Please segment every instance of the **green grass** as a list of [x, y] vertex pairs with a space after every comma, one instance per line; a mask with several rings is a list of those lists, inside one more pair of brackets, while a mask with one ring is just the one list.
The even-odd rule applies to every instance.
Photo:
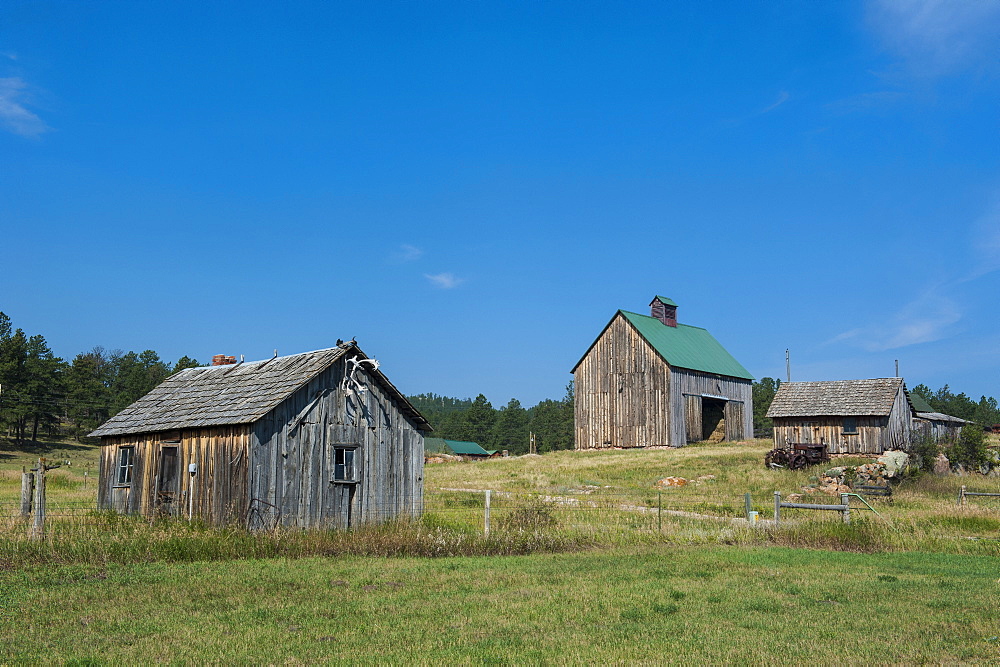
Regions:
[[[284, 663], [341, 662], [505, 662], [826, 663], [997, 662], [1000, 658], [1000, 611], [996, 559], [1000, 554], [1000, 502], [954, 504], [959, 486], [997, 488], [997, 478], [925, 476], [899, 485], [892, 504], [873, 500], [883, 517], [859, 513], [845, 526], [836, 514], [786, 511], [781, 527], [750, 527], [741, 522], [744, 492], [751, 491], [766, 518], [773, 490], [801, 493], [818, 471], [767, 471], [761, 463], [770, 443], [699, 445], [677, 450], [562, 452], [533, 457], [427, 466], [427, 508], [422, 519], [342, 532], [322, 531], [256, 533], [97, 512], [49, 521], [47, 539], [33, 543], [20, 519], [0, 521], [0, 662], [130, 663], [155, 661]], [[94, 502], [95, 486], [81, 475], [97, 452], [87, 448], [72, 450], [74, 465], [49, 473], [49, 502]], [[11, 509], [19, 494], [21, 466], [72, 442], [47, 445], [0, 456], [0, 507]], [[482, 494], [466, 489], [493, 489], [493, 532], [482, 535]], [[668, 475], [688, 478], [687, 487], [658, 489], [654, 483]]]
[[155, 661], [285, 663], [341, 662], [482, 662], [831, 663], [997, 662], [1000, 658], [1000, 614], [994, 558], [921, 554], [868, 555], [780, 548], [686, 547], [659, 546], [512, 557], [472, 557], [431, 559], [358, 557], [251, 560], [217, 563], [64, 566], [0, 573], [0, 661], [147, 663]]

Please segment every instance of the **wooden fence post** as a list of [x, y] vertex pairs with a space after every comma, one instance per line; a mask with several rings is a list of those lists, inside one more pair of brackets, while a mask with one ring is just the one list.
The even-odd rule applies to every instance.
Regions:
[[752, 509], [752, 500], [750, 492], [746, 492], [744, 497], [745, 503], [745, 516], [748, 522], [750, 521]]
[[25, 471], [22, 475], [21, 498], [21, 508], [20, 512], [22, 517], [26, 518], [30, 516], [32, 512], [33, 497], [34, 489], [34, 473]]
[[958, 501], [958, 505], [961, 506], [965, 504], [966, 485], [962, 485], [959, 492]]
[[35, 477], [34, 519], [31, 531], [31, 540], [41, 540], [44, 535], [45, 509], [45, 490], [46, 480], [44, 458], [38, 459], [38, 467]]
[[846, 524], [850, 524], [850, 514], [849, 495], [845, 493], [841, 493], [841, 501], [845, 508], [842, 514], [843, 522]]
[[780, 505], [781, 503], [780, 492], [776, 491], [774, 493], [774, 523], [777, 528], [780, 520]]
[[484, 533], [487, 537], [490, 532], [490, 520], [491, 498], [491, 490], [485, 490], [485, 505], [484, 528]]

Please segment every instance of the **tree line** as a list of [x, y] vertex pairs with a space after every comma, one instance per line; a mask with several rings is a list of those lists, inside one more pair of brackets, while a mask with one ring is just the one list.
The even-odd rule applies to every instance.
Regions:
[[42, 334], [28, 335], [20, 328], [14, 329], [8, 316], [0, 311], [0, 430], [17, 443], [37, 440], [39, 433], [51, 436], [68, 434], [78, 439], [145, 394], [173, 373], [183, 369], [199, 366], [197, 360], [184, 356], [172, 364], [165, 362], [152, 349], [140, 352], [105, 349], [99, 346], [78, 354], [70, 361], [54, 356]]
[[428, 420], [434, 429], [431, 436], [454, 440], [473, 441], [488, 450], [507, 450], [513, 455], [528, 453], [530, 434], [534, 434], [538, 453], [573, 448], [574, 398], [572, 382], [561, 400], [546, 399], [532, 407], [526, 408], [515, 398], [497, 410], [482, 393], [474, 399], [458, 399], [427, 393], [407, 397], [410, 401]]
[[[70, 435], [79, 439], [178, 371], [200, 365], [198, 361], [185, 355], [173, 363], [164, 362], [154, 350], [135, 351], [110, 350], [97, 346], [67, 361], [54, 355], [42, 334], [28, 335], [21, 328], [14, 329], [9, 317], [0, 311], [0, 431], [16, 442], [35, 441], [40, 433], [50, 436]], [[516, 455], [528, 452], [530, 432], [535, 435], [538, 452], [573, 448], [574, 390], [571, 382], [561, 400], [548, 399], [525, 409], [516, 398], [496, 410], [482, 393], [474, 399], [453, 398], [427, 393], [407, 397], [432, 425], [436, 437], [477, 442], [486, 449], [507, 450]], [[988, 426], [1000, 423], [1000, 410], [996, 398], [982, 396], [978, 402], [963, 393], [955, 394], [947, 384], [936, 391], [920, 383], [910, 390], [925, 399], [934, 410]], [[765, 415], [782, 381], [767, 377], [752, 383], [754, 433], [767, 438], [772, 423]]]

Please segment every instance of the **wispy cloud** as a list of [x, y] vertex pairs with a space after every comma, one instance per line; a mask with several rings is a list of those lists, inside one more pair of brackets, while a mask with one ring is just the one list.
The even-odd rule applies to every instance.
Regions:
[[759, 113], [764, 114], [768, 113], [776, 109], [782, 105], [790, 99], [790, 94], [786, 91], [781, 91], [778, 96], [777, 100], [768, 106], [762, 109]]
[[446, 273], [434, 274], [425, 274], [425, 277], [436, 287], [443, 289], [451, 289], [456, 287], [464, 282], [464, 279], [455, 276], [451, 273], [445, 272]]
[[912, 301], [895, 313], [887, 315], [884, 320], [869, 326], [856, 328], [843, 332], [824, 342], [824, 346], [840, 343], [848, 343], [872, 352], [877, 352], [931, 342], [947, 337], [951, 332], [954, 324], [961, 320], [963, 314], [960, 308], [951, 300], [941, 295], [935, 290], [930, 290]]
[[20, 77], [0, 78], [0, 125], [9, 131], [22, 136], [34, 137], [48, 130], [48, 126], [34, 113], [26, 108], [28, 94], [27, 85]]
[[392, 254], [392, 258], [394, 261], [402, 263], [415, 261], [419, 259], [424, 255], [424, 251], [422, 249], [412, 245], [406, 244], [402, 244]]
[[877, 0], [869, 5], [869, 23], [888, 48], [906, 61], [912, 73], [922, 76], [935, 76], [972, 66], [995, 66], [997, 56], [1000, 52], [1000, 41], [996, 38], [1000, 30], [1000, 3], [993, 0]]

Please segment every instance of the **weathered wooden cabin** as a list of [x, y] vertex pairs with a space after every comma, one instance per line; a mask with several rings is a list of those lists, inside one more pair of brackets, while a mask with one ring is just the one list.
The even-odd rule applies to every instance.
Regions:
[[902, 377], [839, 381], [789, 382], [781, 384], [766, 415], [773, 420], [775, 446], [784, 446], [788, 443], [825, 443], [830, 453], [855, 453], [880, 454], [887, 450], [908, 450], [911, 443], [911, 424], [913, 409]]
[[575, 380], [575, 448], [579, 450], [660, 446], [682, 446], [687, 443], [709, 439], [739, 440], [752, 435], [752, 376], [706, 329], [678, 323], [676, 302], [658, 295], [650, 304], [651, 314], [645, 315], [619, 310], [572, 370]]
[[178, 372], [91, 433], [102, 440], [98, 506], [121, 512], [198, 518], [215, 525], [242, 524], [252, 528], [277, 526], [308, 528], [342, 527], [420, 513], [422, 507], [423, 435], [431, 426], [353, 341], [330, 349], [248, 363], [235, 363], [220, 355], [221, 364]]
[[913, 437], [928, 437], [937, 442], [944, 440], [955, 440], [960, 436], [962, 428], [968, 421], [960, 418], [935, 411], [921, 395], [910, 392], [909, 396], [915, 412], [912, 422]]

